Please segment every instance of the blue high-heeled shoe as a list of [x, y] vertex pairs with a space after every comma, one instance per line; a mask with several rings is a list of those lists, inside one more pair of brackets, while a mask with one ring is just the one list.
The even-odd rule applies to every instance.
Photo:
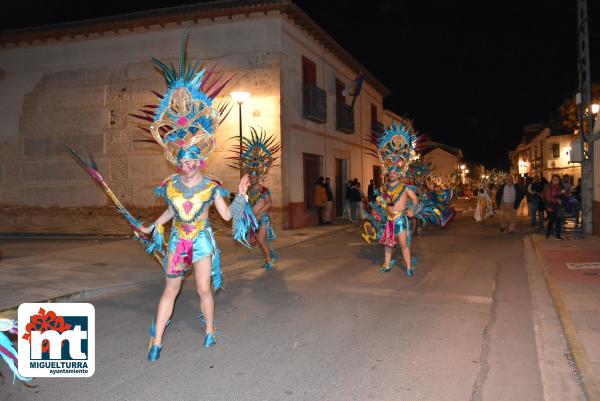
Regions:
[[387, 273], [391, 271], [395, 264], [395, 260], [393, 258], [390, 262], [390, 266], [389, 267], [383, 266], [382, 267], [379, 271], [381, 273]]
[[[219, 335], [219, 332], [216, 326], [216, 322], [215, 324], [213, 320], [213, 326], [214, 334], [210, 333], [206, 334], [204, 341], [204, 347], [207, 348], [211, 347], [211, 346], [216, 344], [216, 339]], [[199, 321], [205, 325], [206, 325], [206, 321], [203, 315], [202, 314], [198, 316]]]
[[148, 352], [148, 356], [147, 357], [150, 362], [154, 362], [160, 358], [160, 354], [162, 347], [159, 345], [152, 345], [149, 350]]
[[262, 266], [263, 269], [267, 270], [271, 270], [273, 267], [273, 263], [271, 263], [265, 262]]
[[[153, 362], [159, 359], [162, 348], [162, 345], [153, 344], [154, 337], [156, 336], [156, 329], [155, 325], [156, 321], [156, 318], [154, 318], [150, 328], [150, 337], [148, 349], [148, 353], [147, 357], [149, 361]], [[171, 324], [171, 319], [169, 319], [165, 326], [165, 330]], [[164, 331], [163, 334], [164, 337]]]
[[270, 255], [271, 260], [271, 264], [274, 265], [278, 259], [278, 256], [273, 249], [270, 249], [269, 255]]
[[216, 344], [216, 340], [214, 335], [211, 333], [207, 333], [204, 340], [204, 347], [207, 348], [208, 348]]
[[414, 269], [416, 265], [417, 261], [416, 257], [413, 257], [411, 260], [411, 267], [410, 269], [406, 269], [406, 275], [409, 277], [413, 277], [414, 275]]

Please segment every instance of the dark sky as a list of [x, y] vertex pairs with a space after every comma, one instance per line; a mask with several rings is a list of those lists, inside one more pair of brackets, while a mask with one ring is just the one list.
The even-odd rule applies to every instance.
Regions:
[[[417, 130], [435, 140], [463, 148], [466, 158], [484, 163], [489, 167], [507, 167], [507, 151], [518, 144], [525, 124], [548, 121], [553, 116], [564, 97], [572, 94], [577, 86], [577, 63], [576, 0], [478, 1], [373, 0], [362, 2], [342, 0], [296, 0], [297, 4], [322, 26], [393, 92], [385, 101], [385, 107], [399, 114], [413, 118]], [[10, 2], [4, 13], [3, 29], [32, 26], [88, 18], [197, 2], [184, 0], [156, 1], [79, 1], [56, 2], [44, 1]], [[592, 76], [600, 78], [600, 1], [588, 0], [591, 32]]]

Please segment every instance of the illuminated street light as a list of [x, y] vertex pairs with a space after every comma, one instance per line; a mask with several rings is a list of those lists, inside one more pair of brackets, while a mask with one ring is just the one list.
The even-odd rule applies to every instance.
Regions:
[[592, 105], [591, 109], [593, 114], [597, 114], [600, 110], [600, 105], [598, 104], [592, 104]]
[[461, 170], [465, 170], [466, 166], [465, 164], [461, 164], [460, 166]]

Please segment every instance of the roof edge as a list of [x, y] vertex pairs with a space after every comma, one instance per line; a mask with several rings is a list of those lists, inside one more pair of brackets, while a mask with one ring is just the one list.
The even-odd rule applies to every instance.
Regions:
[[24, 44], [33, 44], [37, 42], [51, 43], [66, 38], [79, 38], [111, 32], [117, 33], [123, 30], [133, 31], [140, 28], [148, 28], [152, 26], [164, 26], [172, 23], [183, 25], [190, 21], [196, 22], [202, 19], [215, 19], [221, 17], [231, 17], [235, 15], [246, 15], [276, 11], [287, 15], [300, 25], [303, 29], [342, 62], [357, 72], [362, 70], [367, 76], [366, 81], [385, 97], [390, 95], [391, 91], [372, 74], [352, 55], [291, 0], [218, 0], [210, 2], [164, 8], [75, 21], [0, 32], [0, 47], [18, 47]]

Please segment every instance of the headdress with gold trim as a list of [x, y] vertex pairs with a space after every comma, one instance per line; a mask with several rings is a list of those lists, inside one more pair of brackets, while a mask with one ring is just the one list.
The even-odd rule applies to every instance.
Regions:
[[[282, 148], [274, 135], [269, 135], [265, 130], [261, 128], [259, 133], [255, 128], [250, 127], [250, 137], [243, 137], [241, 151], [238, 145], [230, 150], [237, 155], [227, 158], [231, 161], [230, 167], [237, 168], [241, 167], [244, 173], [257, 176], [261, 178], [267, 175], [270, 168], [273, 167], [277, 159], [274, 155]], [[232, 137], [232, 139], [237, 139], [240, 137]], [[234, 159], [237, 163], [233, 162]]]
[[412, 128], [403, 124], [393, 123], [377, 141], [377, 154], [382, 166], [382, 172], [384, 175], [393, 170], [401, 174], [405, 172], [408, 167], [410, 162], [415, 159], [416, 155], [417, 140], [417, 136]]
[[145, 124], [137, 124], [141, 129], [151, 134], [153, 140], [163, 147], [166, 157], [171, 163], [176, 164], [185, 158], [197, 160], [205, 160], [214, 149], [216, 144], [215, 137], [215, 132], [220, 123], [226, 118], [231, 108], [231, 102], [227, 99], [215, 106], [214, 99], [233, 77], [223, 79], [223, 73], [215, 73], [215, 66], [207, 72], [203, 65], [199, 61], [192, 65], [187, 63], [185, 50], [188, 35], [186, 31], [181, 39], [180, 46], [179, 67], [177, 71], [173, 65], [168, 66], [156, 58], [151, 59], [163, 71], [168, 90], [162, 95], [156, 92], [152, 91], [160, 100], [159, 104], [149, 104], [140, 109], [141, 115], [131, 114], [132, 117], [151, 122], [150, 127]]

